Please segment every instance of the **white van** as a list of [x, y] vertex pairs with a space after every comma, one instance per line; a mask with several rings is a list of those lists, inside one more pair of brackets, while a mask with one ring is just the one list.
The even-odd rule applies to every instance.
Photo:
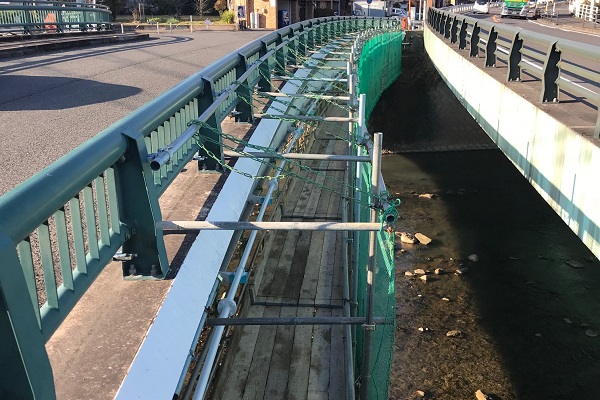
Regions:
[[474, 13], [489, 14], [489, 1], [491, 0], [476, 0], [474, 4], [473, 3], [473, 8], [472, 12]]

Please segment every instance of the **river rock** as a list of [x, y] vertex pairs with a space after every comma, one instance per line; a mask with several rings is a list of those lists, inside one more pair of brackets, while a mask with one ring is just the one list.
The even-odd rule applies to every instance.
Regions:
[[401, 242], [404, 243], [411, 244], [415, 244], [417, 241], [414, 236], [414, 235], [411, 234], [406, 232], [399, 232], [395, 234], [397, 235], [395, 236], [399, 237]]
[[417, 233], [416, 232], [415, 237], [419, 242], [420, 243], [424, 245], [428, 245], [433, 240], [421, 233]]
[[445, 271], [441, 268], [436, 268], [434, 271], [435, 275], [440, 275], [444, 274]]
[[427, 395], [426, 394], [423, 390], [417, 390], [416, 393], [417, 396], [421, 398], [423, 398]]
[[414, 275], [412, 272], [408, 271], [407, 271], [403, 274], [407, 277], [413, 277]]
[[434, 196], [434, 194], [428, 193], [424, 194], [421, 194], [417, 197], [422, 198], [432, 199]]
[[568, 260], [564, 262], [566, 264], [573, 268], [584, 268], [583, 264], [580, 263], [576, 261], [570, 260]]
[[451, 301], [450, 300], [449, 298], [445, 297], [444, 297], [440, 300], [447, 302]]
[[477, 254], [472, 254], [467, 257], [470, 261], [474, 262], [478, 262], [479, 260], [479, 258]]
[[590, 329], [588, 329], [585, 331], [585, 335], [589, 337], [597, 337], [598, 335], [599, 334], [595, 331]]
[[464, 268], [460, 268], [456, 270], [456, 274], [459, 275], [463, 275], [468, 272], [468, 268], [466, 267], [462, 267]]
[[458, 330], [451, 330], [446, 333], [447, 338], [448, 337], [457, 337], [462, 335], [462, 331]]
[[427, 275], [423, 275], [418, 278], [420, 279], [424, 282], [427, 282], [428, 279], [430, 279]]
[[423, 269], [415, 269], [414, 272], [414, 274], [419, 275], [425, 275], [426, 273], [427, 272]]
[[491, 400], [492, 398], [484, 393], [480, 390], [478, 390], [475, 392], [475, 396], [477, 400]]

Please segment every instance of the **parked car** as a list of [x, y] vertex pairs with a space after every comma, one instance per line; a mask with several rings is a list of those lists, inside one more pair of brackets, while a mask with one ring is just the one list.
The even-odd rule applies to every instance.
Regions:
[[408, 17], [407, 11], [401, 8], [392, 8], [391, 11], [391, 17], [399, 19]]
[[473, 6], [473, 8], [472, 12], [474, 13], [489, 14], [489, 0], [476, 0]]

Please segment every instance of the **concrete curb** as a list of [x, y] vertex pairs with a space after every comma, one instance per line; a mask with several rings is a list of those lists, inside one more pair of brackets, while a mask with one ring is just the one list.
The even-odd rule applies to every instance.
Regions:
[[151, 36], [147, 33], [132, 33], [122, 34], [106, 34], [94, 36], [76, 37], [67, 38], [63, 37], [55, 38], [50, 38], [16, 41], [11, 41], [0, 46], [0, 59], [11, 58], [46, 52], [71, 48], [120, 43], [134, 41], [148, 40]]

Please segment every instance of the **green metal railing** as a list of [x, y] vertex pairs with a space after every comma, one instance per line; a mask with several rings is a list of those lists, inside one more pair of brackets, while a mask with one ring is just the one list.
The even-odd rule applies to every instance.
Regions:
[[0, 4], [0, 32], [26, 33], [30, 34], [38, 32], [62, 32], [96, 30], [105, 30], [110, 28], [111, 13], [109, 8], [103, 5], [72, 2], [28, 1], [3, 0]]
[[[97, 276], [119, 250], [124, 276], [149, 279], [162, 279], [169, 270], [161, 226], [162, 219], [158, 199], [182, 169], [199, 151], [198, 134], [220, 141], [220, 123], [233, 110], [239, 120], [253, 121], [251, 100], [254, 88], [264, 91], [271, 90], [271, 72], [294, 62], [295, 55], [346, 33], [372, 28], [396, 27], [398, 21], [363, 17], [329, 17], [300, 22], [266, 35], [205, 68], [94, 137], [0, 198], [0, 310], [0, 333], [6, 345], [0, 351], [1, 365], [10, 366], [11, 372], [0, 376], [0, 389], [27, 398], [54, 398], [53, 379], [44, 344]], [[201, 169], [216, 170], [220, 164], [206, 158]], [[222, 158], [221, 150], [217, 144], [210, 148], [206, 142], [204, 146]], [[187, 125], [198, 119], [203, 126]]]

